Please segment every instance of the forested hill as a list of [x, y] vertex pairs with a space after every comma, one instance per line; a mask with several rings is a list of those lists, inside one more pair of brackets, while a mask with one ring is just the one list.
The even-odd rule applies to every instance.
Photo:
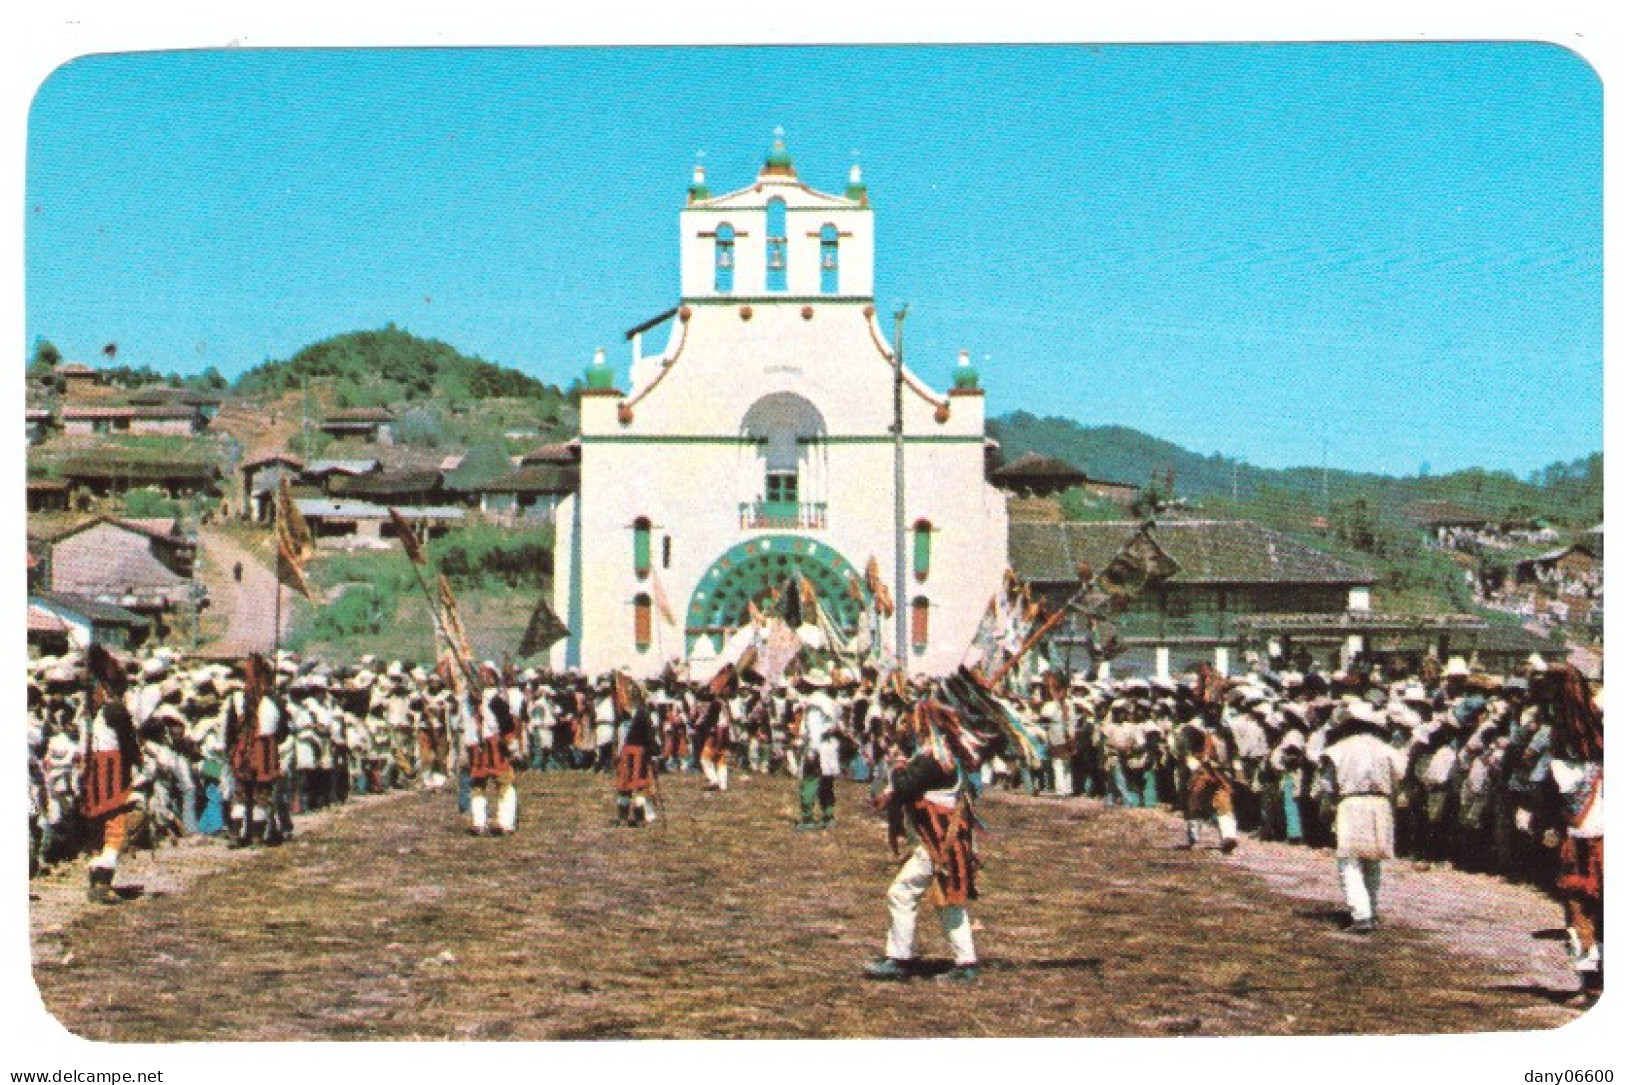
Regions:
[[1362, 498], [1379, 509], [1394, 511], [1421, 500], [1449, 500], [1493, 518], [1536, 518], [1573, 528], [1588, 528], [1601, 520], [1603, 512], [1603, 469], [1601, 452], [1569, 463], [1556, 463], [1522, 480], [1509, 472], [1473, 469], [1435, 476], [1390, 476], [1315, 467], [1265, 469], [1216, 454], [1205, 456], [1133, 429], [1117, 426], [1083, 426], [1071, 420], [1019, 412], [989, 420], [989, 435], [1000, 441], [1006, 462], [1030, 451], [1056, 457], [1084, 470], [1092, 477], [1146, 487], [1156, 474], [1172, 469], [1175, 495], [1197, 503], [1224, 504], [1233, 512], [1257, 505], [1261, 517], [1298, 519], [1335, 510], [1339, 506]]
[[448, 344], [416, 336], [391, 324], [382, 330], [350, 332], [309, 345], [285, 361], [271, 361], [249, 370], [236, 381], [235, 390], [245, 395], [276, 394], [299, 390], [302, 384], [324, 387], [338, 407], [387, 406], [435, 401], [453, 404], [492, 398], [519, 398], [556, 408], [566, 402], [566, 392], [509, 367], [465, 355]]

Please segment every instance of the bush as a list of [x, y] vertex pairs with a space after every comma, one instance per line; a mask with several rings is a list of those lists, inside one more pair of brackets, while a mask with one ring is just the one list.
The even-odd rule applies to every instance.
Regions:
[[357, 635], [379, 633], [394, 616], [398, 600], [394, 593], [382, 590], [370, 583], [350, 586], [331, 604], [316, 609], [310, 634], [317, 640], [334, 640]]
[[432, 541], [428, 548], [430, 560], [454, 585], [475, 588], [495, 582], [511, 587], [540, 587], [552, 573], [552, 540], [550, 531], [532, 532], [517, 532], [492, 526], [480, 526], [454, 532]]
[[145, 487], [128, 491], [123, 495], [124, 515], [135, 519], [172, 517], [178, 515], [180, 508], [179, 503], [165, 494], [161, 489], [154, 487]]

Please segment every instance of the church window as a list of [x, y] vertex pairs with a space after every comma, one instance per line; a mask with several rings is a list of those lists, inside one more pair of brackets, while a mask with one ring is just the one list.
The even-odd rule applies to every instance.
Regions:
[[914, 574], [917, 581], [926, 581], [930, 571], [932, 536], [933, 529], [929, 521], [922, 519], [913, 524], [914, 540]]
[[838, 231], [833, 224], [825, 224], [820, 231], [820, 255], [821, 289], [822, 293], [831, 294], [837, 293], [839, 289]]
[[733, 291], [734, 275], [734, 247], [735, 233], [731, 225], [724, 223], [717, 228], [715, 238], [715, 290], [721, 294]]
[[767, 290], [780, 293], [787, 289], [787, 234], [785, 202], [779, 198], [774, 198], [767, 203], [767, 238], [766, 242], [767, 276]]
[[639, 517], [633, 524], [634, 570], [639, 579], [646, 577], [651, 569], [651, 542], [652, 524], [647, 518]]
[[796, 471], [770, 470], [766, 473], [764, 498], [770, 507], [770, 512], [775, 511], [772, 507], [788, 512], [799, 502], [799, 477]]
[[652, 599], [647, 593], [639, 593], [634, 598], [634, 642], [638, 651], [646, 651], [652, 643]]
[[912, 601], [911, 610], [910, 633], [911, 645], [915, 651], [923, 651], [929, 644], [929, 629], [930, 605], [926, 596], [916, 596]]

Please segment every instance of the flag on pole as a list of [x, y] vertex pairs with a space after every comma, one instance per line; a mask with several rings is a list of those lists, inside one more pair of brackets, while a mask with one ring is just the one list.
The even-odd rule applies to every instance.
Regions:
[[277, 546], [277, 578], [285, 586], [297, 592], [308, 600], [313, 598], [304, 574], [304, 563], [292, 552], [288, 539], [278, 531]]
[[292, 500], [286, 476], [282, 476], [276, 498], [276, 514], [275, 545], [277, 549], [276, 571], [279, 582], [309, 599], [313, 598], [304, 574], [304, 568], [314, 553], [314, 541], [308, 525]]
[[890, 593], [880, 576], [878, 561], [871, 555], [866, 568], [866, 580], [877, 609], [882, 617], [889, 618], [895, 614], [895, 607]]
[[395, 507], [389, 507], [388, 511], [395, 531], [408, 558], [413, 564], [421, 566], [427, 564], [427, 560], [412, 526]]
[[562, 622], [548, 604], [545, 595], [539, 597], [521, 640], [518, 650], [519, 656], [529, 656], [546, 650], [569, 633], [568, 627]]
[[312, 532], [292, 497], [286, 475], [280, 478], [277, 500], [278, 531], [287, 540], [289, 552], [303, 565], [314, 556], [315, 550]]
[[612, 700], [615, 712], [618, 717], [630, 716], [635, 710], [643, 706], [646, 700], [646, 692], [640, 684], [622, 671], [615, 671], [612, 676]]
[[659, 576], [658, 571], [651, 569], [652, 592], [656, 607], [662, 619], [670, 626], [675, 629], [677, 625], [669, 600]]
[[474, 655], [448, 581], [442, 573], [439, 578], [439, 585], [441, 600], [442, 616], [448, 636], [453, 642], [452, 646], [466, 666], [472, 667]]

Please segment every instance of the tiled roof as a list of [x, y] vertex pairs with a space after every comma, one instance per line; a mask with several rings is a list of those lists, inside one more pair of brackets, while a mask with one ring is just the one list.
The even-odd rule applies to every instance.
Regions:
[[1491, 518], [1481, 512], [1449, 500], [1423, 500], [1412, 503], [1403, 509], [1403, 515], [1415, 523], [1426, 526], [1473, 525], [1487, 523]]
[[330, 412], [322, 421], [323, 425], [338, 423], [386, 423], [394, 420], [394, 414], [389, 409], [381, 407], [343, 408]]
[[[1356, 585], [1372, 583], [1375, 577], [1367, 571], [1273, 530], [1249, 521], [1190, 521], [1161, 522], [1151, 529], [1151, 537], [1179, 566], [1170, 583], [1248, 584], [1253, 583]], [[1137, 522], [1053, 523], [1012, 521], [1009, 526], [1009, 555], [1012, 569], [1025, 581], [1063, 583], [1075, 580], [1077, 567], [1084, 562], [1097, 571], [1104, 568], [1139, 527]]]
[[580, 447], [578, 439], [570, 441], [553, 443], [540, 446], [524, 454], [520, 461], [522, 465], [547, 464], [555, 464], [566, 465], [578, 462]]
[[117, 419], [191, 419], [199, 416], [199, 408], [192, 406], [170, 405], [128, 405], [76, 406], [63, 406], [61, 414], [63, 421]]
[[508, 476], [498, 478], [477, 487], [477, 491], [495, 493], [527, 493], [560, 494], [575, 493], [579, 488], [579, 472], [577, 468], [548, 465], [532, 465], [517, 469]]
[[336, 491], [347, 496], [362, 497], [408, 493], [427, 493], [439, 489], [442, 484], [442, 476], [438, 470], [409, 470], [387, 471], [345, 477], [337, 483]]
[[1009, 464], [990, 472], [994, 482], [1030, 479], [1041, 479], [1049, 481], [1068, 481], [1079, 485], [1087, 478], [1084, 472], [1058, 459], [1029, 452]]

